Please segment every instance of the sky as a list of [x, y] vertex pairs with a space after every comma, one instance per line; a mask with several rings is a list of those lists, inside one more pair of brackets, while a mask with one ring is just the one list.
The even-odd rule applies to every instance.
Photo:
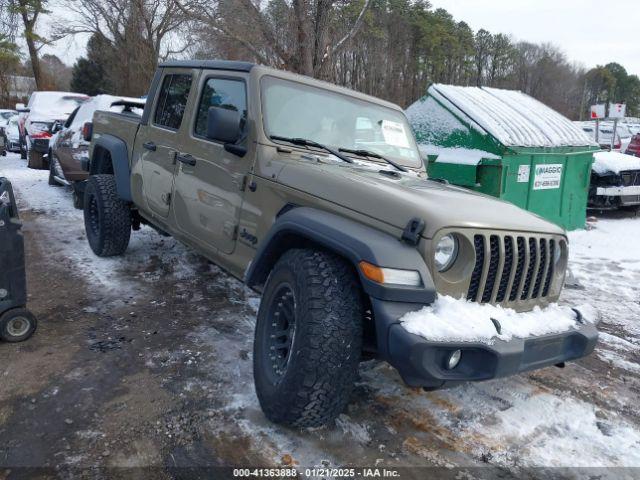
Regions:
[[514, 39], [535, 42], [550, 42], [560, 47], [565, 53], [569, 61], [581, 63], [587, 68], [612, 62], [617, 62], [624, 66], [630, 74], [640, 74], [640, 42], [637, 33], [640, 23], [640, 5], [637, 0], [615, 0], [611, 1], [593, 0], [430, 0], [434, 8], [444, 8], [457, 20], [463, 20], [476, 31], [482, 27], [492, 33], [501, 33], [510, 34]]
[[[514, 39], [535, 42], [550, 42], [560, 47], [570, 61], [577, 62], [588, 68], [615, 61], [621, 64], [631, 73], [640, 75], [640, 39], [635, 33], [640, 26], [640, 10], [637, 0], [617, 0], [606, 2], [599, 0], [430, 0], [434, 8], [444, 8], [458, 20], [466, 21], [476, 32], [481, 27], [493, 33], [510, 34]], [[70, 40], [63, 40], [54, 46], [45, 48], [43, 53], [56, 53], [66, 64], [71, 64], [84, 53], [87, 35]], [[53, 7], [52, 17], [62, 17], [64, 13]], [[46, 22], [52, 23], [51, 17]]]

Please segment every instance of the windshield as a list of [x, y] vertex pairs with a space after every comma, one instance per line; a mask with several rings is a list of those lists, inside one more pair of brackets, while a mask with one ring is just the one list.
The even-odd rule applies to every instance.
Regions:
[[422, 163], [416, 144], [405, 116], [402, 112], [373, 103], [324, 89], [267, 76], [261, 82], [264, 126], [267, 136], [295, 137], [302, 138], [326, 145], [336, 149], [343, 148], [368, 150], [410, 167], [421, 167]]

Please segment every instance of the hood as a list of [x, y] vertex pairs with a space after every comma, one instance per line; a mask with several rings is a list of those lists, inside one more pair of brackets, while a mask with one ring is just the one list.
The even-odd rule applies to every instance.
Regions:
[[411, 218], [420, 217], [427, 223], [423, 236], [430, 239], [438, 230], [448, 227], [490, 229], [565, 235], [564, 230], [555, 224], [511, 204], [486, 195], [419, 177], [413, 173], [384, 174], [379, 171], [394, 172], [393, 166], [366, 163], [366, 165], [356, 164], [320, 163], [299, 161], [286, 164], [277, 177], [278, 182], [342, 206], [399, 228], [403, 230]]

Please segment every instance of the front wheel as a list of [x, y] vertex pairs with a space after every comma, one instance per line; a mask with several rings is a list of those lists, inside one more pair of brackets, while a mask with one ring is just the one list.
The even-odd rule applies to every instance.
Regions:
[[26, 340], [33, 334], [37, 327], [37, 322], [36, 318], [29, 310], [22, 308], [16, 308], [6, 312], [0, 316], [0, 339], [9, 342], [20, 342]]
[[362, 349], [362, 295], [359, 283], [353, 268], [341, 258], [326, 252], [308, 249], [295, 249], [287, 252], [276, 263], [266, 283], [257, 319], [254, 346], [254, 378], [258, 399], [265, 414], [271, 421], [297, 427], [318, 427], [332, 422], [346, 407], [356, 378]]
[[117, 193], [115, 177], [113, 175], [102, 174], [89, 177], [86, 185], [84, 203], [84, 219], [86, 234], [91, 248], [96, 255], [103, 257], [120, 255], [124, 253], [129, 243], [131, 231], [131, 212], [128, 204], [120, 198]]

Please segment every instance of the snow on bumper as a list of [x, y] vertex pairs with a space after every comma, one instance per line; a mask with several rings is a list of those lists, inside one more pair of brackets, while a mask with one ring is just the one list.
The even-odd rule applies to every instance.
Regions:
[[[434, 388], [440, 388], [468, 381], [478, 381], [506, 376], [584, 357], [594, 350], [598, 336], [596, 326], [598, 319], [597, 312], [590, 306], [582, 306], [575, 309], [554, 304], [542, 309], [537, 308], [530, 312], [518, 313], [513, 310], [491, 305], [485, 305], [440, 296], [435, 303], [420, 310], [406, 313], [388, 329], [388, 360], [400, 373], [407, 385]], [[452, 369], [447, 368], [448, 359], [455, 350], [461, 350], [460, 362]]]
[[[496, 340], [508, 341], [515, 337], [524, 338], [562, 332], [582, 326], [573, 308], [553, 304], [544, 308], [536, 307], [531, 311], [518, 313], [514, 310], [488, 304], [482, 304], [445, 296], [441, 296], [431, 305], [414, 312], [407, 313], [400, 320], [403, 327], [409, 332], [433, 341], [483, 342], [491, 344]], [[584, 305], [577, 308], [581, 313], [582, 321], [597, 324], [598, 314], [590, 305]]]

